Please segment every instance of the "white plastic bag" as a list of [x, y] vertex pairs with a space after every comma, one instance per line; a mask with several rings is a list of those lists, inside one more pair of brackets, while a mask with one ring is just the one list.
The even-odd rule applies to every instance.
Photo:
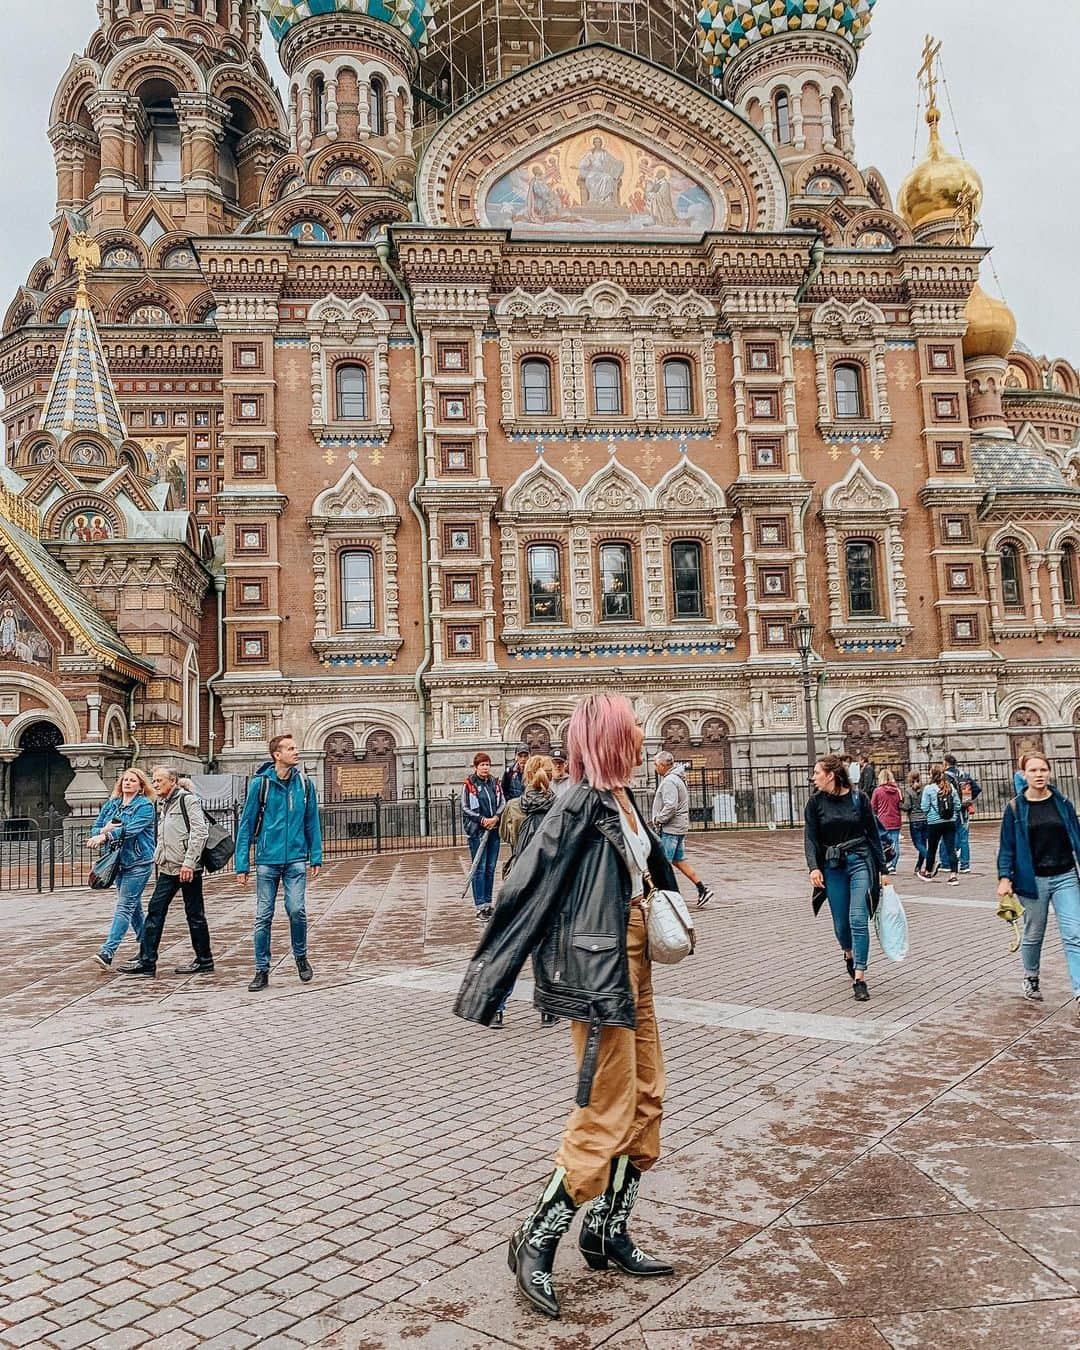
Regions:
[[886, 883], [882, 888], [880, 901], [874, 916], [874, 926], [878, 941], [883, 953], [890, 961], [901, 962], [906, 958], [909, 948], [908, 926], [906, 914], [894, 886]]

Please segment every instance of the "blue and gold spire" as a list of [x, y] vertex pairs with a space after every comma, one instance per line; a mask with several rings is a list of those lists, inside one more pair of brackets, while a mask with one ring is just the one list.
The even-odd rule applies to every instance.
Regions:
[[728, 63], [754, 43], [783, 33], [808, 32], [826, 32], [847, 39], [857, 50], [868, 36], [871, 16], [876, 0], [706, 0], [696, 18], [702, 33], [702, 51], [715, 79], [721, 79]]
[[118, 447], [126, 438], [127, 433], [91, 307], [87, 283], [87, 273], [101, 263], [100, 248], [88, 234], [76, 234], [69, 243], [68, 252], [78, 269], [79, 283], [72, 314], [68, 324], [63, 347], [43, 410], [40, 425], [59, 440], [74, 432], [93, 432], [104, 436]]

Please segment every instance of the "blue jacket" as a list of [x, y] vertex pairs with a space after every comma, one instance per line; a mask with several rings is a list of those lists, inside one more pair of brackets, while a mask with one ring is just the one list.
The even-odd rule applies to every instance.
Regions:
[[937, 809], [937, 802], [939, 791], [937, 784], [928, 784], [923, 791], [921, 801], [921, 809], [926, 813], [928, 825], [945, 824], [959, 824], [961, 819], [962, 807], [961, 795], [955, 786], [947, 778], [953, 800], [953, 814], [950, 820], [943, 820]]
[[107, 799], [99, 812], [94, 829], [94, 833], [100, 832], [109, 822], [120, 821], [121, 829], [110, 833], [110, 840], [122, 839], [119, 869], [125, 870], [153, 863], [155, 847], [155, 807], [148, 798], [140, 793], [125, 807], [121, 797]]
[[[281, 864], [306, 860], [313, 868], [323, 863], [322, 837], [317, 797], [313, 782], [294, 767], [287, 779], [279, 779], [272, 761], [262, 765], [250, 782], [236, 840], [235, 868], [238, 875], [249, 873], [251, 845], [255, 845], [255, 864]], [[268, 783], [264, 814], [257, 838], [255, 834], [264, 782]]]
[[[1012, 883], [1015, 894], [1022, 898], [1035, 899], [1038, 893], [1029, 839], [1029, 804], [1022, 792], [1004, 810], [1001, 827], [997, 865], [999, 879], [1008, 879]], [[1052, 786], [1051, 793], [1068, 832], [1075, 862], [1080, 861], [1080, 821], [1073, 803]]]

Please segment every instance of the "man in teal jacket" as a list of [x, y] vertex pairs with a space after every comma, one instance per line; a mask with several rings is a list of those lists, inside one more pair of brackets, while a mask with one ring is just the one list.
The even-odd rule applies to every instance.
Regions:
[[308, 866], [313, 880], [318, 876], [323, 862], [320, 818], [314, 783], [298, 768], [299, 750], [291, 733], [275, 736], [269, 743], [270, 761], [261, 766], [250, 783], [236, 839], [236, 873], [242, 886], [248, 883], [251, 849], [254, 844], [256, 875], [256, 915], [254, 929], [255, 975], [248, 987], [252, 993], [267, 988], [271, 958], [271, 928], [279, 885], [284, 888], [284, 902], [290, 925], [292, 949], [300, 980], [310, 982], [314, 974], [307, 957], [307, 921], [305, 903]]

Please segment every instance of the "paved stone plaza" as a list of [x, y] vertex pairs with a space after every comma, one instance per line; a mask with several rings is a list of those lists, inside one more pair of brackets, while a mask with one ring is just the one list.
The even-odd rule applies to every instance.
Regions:
[[[228, 880], [207, 888], [217, 970], [213, 977], [131, 981], [98, 972], [89, 959], [104, 935], [110, 898], [87, 892], [0, 896], [5, 940], [1, 961], [0, 1345], [66, 1347], [384, 1347], [717, 1350], [765, 1347], [1075, 1347], [1080, 1341], [1080, 1046], [1056, 930], [1048, 940], [1044, 1006], [1020, 1001], [1018, 962], [994, 913], [991, 837], [975, 832], [975, 873], [956, 888], [904, 879], [914, 952], [900, 968], [872, 958], [870, 1005], [855, 1006], [826, 918], [813, 922], [796, 834], [692, 837], [692, 855], [719, 894], [702, 916], [700, 954], [679, 968], [656, 972], [669, 1081], [665, 1158], [646, 1183], [634, 1233], [678, 1264], [675, 1278], [645, 1283], [587, 1271], [568, 1239], [556, 1267], [565, 1318], [549, 1325], [518, 1302], [505, 1266], [505, 1238], [545, 1172], [573, 1093], [566, 1027], [543, 1031], [522, 987], [500, 1034], [452, 1018], [452, 993], [476, 935], [470, 902], [459, 900], [465, 861], [450, 851], [333, 863], [309, 897], [315, 983], [298, 984], [280, 913], [270, 991], [249, 996], [251, 898]], [[169, 918], [160, 972], [190, 956], [180, 905]]]

